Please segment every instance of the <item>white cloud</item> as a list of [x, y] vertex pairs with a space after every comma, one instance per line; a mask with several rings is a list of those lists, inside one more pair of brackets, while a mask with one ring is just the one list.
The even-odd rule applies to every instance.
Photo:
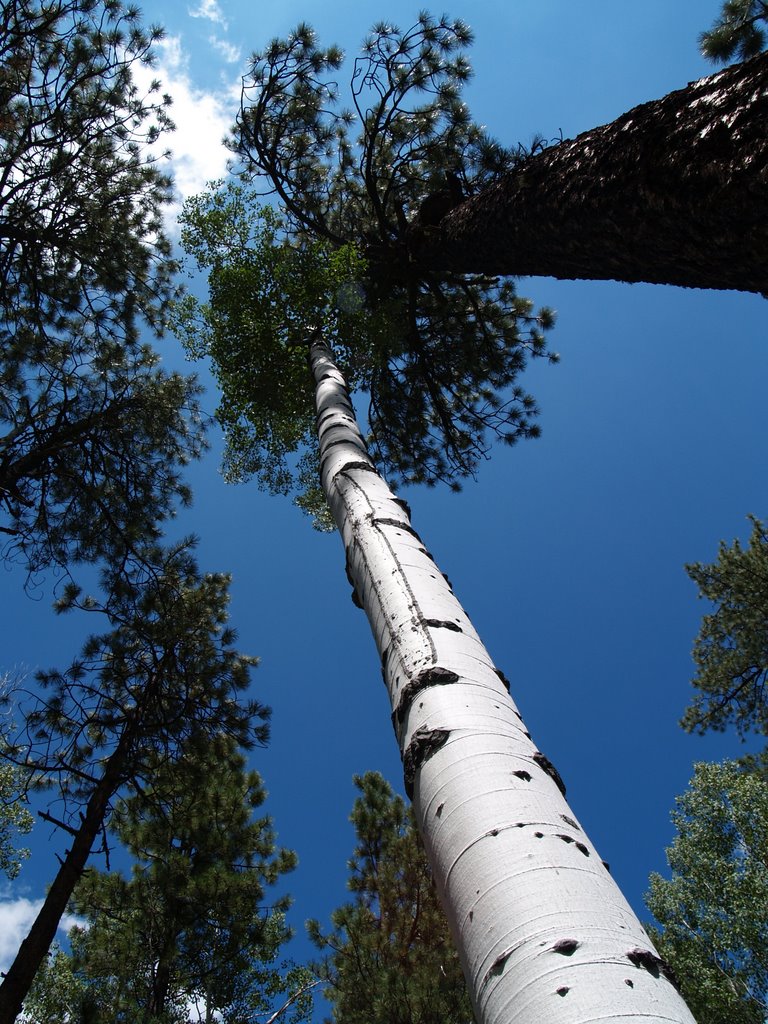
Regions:
[[239, 63], [241, 59], [241, 53], [240, 48], [224, 39], [214, 36], [210, 36], [208, 40], [214, 49], [219, 52], [227, 63]]
[[217, 0], [202, 0], [196, 8], [188, 8], [188, 14], [194, 18], [207, 18], [215, 23], [220, 24], [226, 29], [227, 25], [224, 15]]
[[[161, 137], [158, 146], [160, 152], [169, 149], [171, 153], [171, 168], [181, 201], [202, 190], [207, 182], [225, 176], [228, 154], [222, 140], [234, 121], [240, 94], [240, 76], [215, 91], [205, 91], [194, 84], [189, 69], [189, 58], [183, 49], [179, 38], [171, 36], [166, 38], [156, 47], [157, 65], [150, 69], [138, 67], [134, 69], [134, 76], [140, 87], [148, 88], [151, 79], [160, 79], [162, 93], [169, 93], [173, 99], [170, 115], [176, 127], [175, 131]], [[169, 229], [172, 230], [179, 207], [169, 211]]]
[[[32, 900], [22, 897], [14, 900], [0, 900], [0, 971], [7, 970], [16, 954], [21, 943], [42, 906], [43, 900]], [[60, 930], [67, 931], [76, 924], [81, 923], [71, 915], [64, 915], [60, 925]]]

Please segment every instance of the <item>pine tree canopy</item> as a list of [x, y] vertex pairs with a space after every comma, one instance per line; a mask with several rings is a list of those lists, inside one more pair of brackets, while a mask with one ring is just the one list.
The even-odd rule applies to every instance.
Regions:
[[31, 928], [0, 985], [0, 1020], [8, 1024], [14, 1021], [53, 940], [59, 923], [100, 834], [102, 853], [110, 854], [107, 828], [116, 800], [134, 796], [136, 808], [152, 807], [169, 776], [179, 785], [194, 752], [213, 751], [213, 756], [232, 759], [232, 750], [266, 741], [269, 710], [255, 700], [243, 700], [255, 659], [234, 650], [235, 634], [227, 622], [228, 576], [200, 574], [187, 541], [165, 549], [153, 544], [102, 570], [102, 599], [83, 595], [73, 581], [65, 586], [58, 605], [60, 612], [78, 608], [84, 613], [104, 616], [111, 629], [87, 638], [80, 656], [64, 671], [37, 672], [39, 691], [30, 693], [23, 729], [0, 753], [5, 761], [24, 770], [28, 788], [53, 790], [54, 795], [42, 817], [68, 834], [71, 840]]
[[721, 542], [717, 560], [710, 564], [696, 563], [686, 566], [687, 573], [699, 589], [699, 595], [714, 606], [714, 610], [703, 616], [701, 628], [694, 644], [693, 655], [697, 671], [692, 683], [698, 691], [682, 721], [683, 727], [690, 731], [704, 732], [708, 729], [722, 731], [733, 724], [742, 738], [749, 733], [768, 735], [768, 597], [768, 533], [763, 523], [752, 516], [752, 532], [746, 548], [737, 540], [731, 545]]
[[[535, 401], [516, 383], [529, 358], [548, 355], [543, 333], [554, 321], [550, 310], [533, 311], [531, 302], [516, 295], [512, 282], [482, 275], [432, 271], [418, 264], [413, 255], [448, 208], [524, 157], [523, 152], [504, 150], [472, 122], [460, 91], [471, 74], [464, 52], [472, 37], [464, 23], [425, 15], [405, 33], [385, 22], [376, 26], [351, 70], [351, 109], [340, 109], [333, 76], [343, 60], [337, 47], [322, 49], [306, 24], [253, 56], [243, 91], [241, 110], [230, 141], [242, 183], [216, 188], [185, 206], [183, 244], [199, 266], [209, 268], [211, 299], [205, 307], [188, 300], [178, 316], [177, 331], [194, 354], [210, 356], [224, 393], [220, 415], [228, 433], [227, 470], [236, 479], [254, 472], [273, 490], [287, 490], [297, 481], [285, 459], [306, 436], [312, 415], [307, 375], [300, 370], [310, 329], [319, 327], [337, 345], [340, 364], [354, 386], [367, 393], [371, 452], [387, 473], [410, 482], [457, 482], [475, 472], [495, 436], [509, 443], [538, 434]], [[273, 197], [275, 213], [258, 208], [259, 195]]]
[[743, 771], [736, 762], [697, 765], [691, 786], [679, 800], [672, 817], [678, 833], [667, 853], [672, 875], [669, 880], [653, 874], [646, 901], [663, 931], [653, 930], [654, 943], [673, 969], [689, 1007], [700, 1024], [764, 1024], [768, 1010], [768, 925], [765, 918], [768, 905], [768, 870], [765, 853], [768, 848], [768, 782], [758, 774]]
[[244, 760], [231, 741], [198, 739], [185, 746], [181, 759], [160, 766], [148, 788], [118, 804], [110, 827], [135, 860], [130, 879], [119, 873], [88, 872], [78, 887], [71, 906], [88, 924], [73, 936], [74, 966], [92, 993], [102, 1019], [127, 1022], [151, 1017], [187, 1020], [192, 1002], [225, 1021], [241, 1021], [267, 1008], [271, 989], [284, 982], [274, 962], [289, 934], [284, 919], [288, 898], [272, 898], [265, 904], [265, 890], [296, 865], [292, 852], [276, 849], [270, 818], [254, 816], [266, 796], [259, 775], [245, 770]]
[[317, 972], [328, 981], [324, 992], [331, 1003], [336, 1024], [469, 1024], [473, 1018], [462, 972], [410, 808], [392, 789], [379, 773], [369, 772], [354, 779], [360, 794], [350, 815], [358, 842], [349, 863], [350, 875], [348, 885], [354, 899], [332, 913], [333, 932], [324, 935], [317, 921], [308, 923], [310, 938], [327, 954]]
[[701, 49], [704, 56], [716, 62], [725, 62], [734, 58], [745, 60], [751, 58], [765, 48], [766, 40], [766, 30], [763, 23], [768, 22], [768, 4], [763, 0], [725, 0], [720, 14], [711, 29], [702, 33], [700, 40]]
[[141, 323], [161, 332], [173, 294], [175, 265], [162, 226], [162, 212], [172, 189], [148, 148], [171, 124], [156, 82], [145, 96], [132, 79], [133, 67], [152, 64], [152, 47], [161, 33], [142, 29], [137, 10], [116, 0], [7, 0], [0, 11], [0, 427], [0, 531], [6, 535], [5, 553], [35, 572], [47, 566], [100, 557], [119, 544], [157, 536], [157, 523], [188, 495], [179, 478], [178, 466], [201, 451], [202, 442], [194, 381], [159, 370], [157, 357], [137, 340]]
[[37, 672], [39, 691], [30, 692], [23, 730], [3, 756], [35, 772], [31, 784], [40, 788], [56, 787], [65, 820], [78, 824], [79, 814], [100, 779], [102, 766], [115, 757], [110, 797], [127, 786], [138, 793], [151, 785], [160, 764], [175, 760], [196, 737], [228, 736], [245, 748], [267, 741], [269, 710], [255, 700], [242, 700], [256, 660], [233, 649], [235, 634], [227, 623], [228, 577], [221, 574], [200, 574], [188, 541], [166, 549], [151, 545], [122, 563], [102, 570], [102, 599], [83, 594], [75, 584], [66, 585], [56, 608], [62, 613], [75, 609], [105, 617], [112, 627], [106, 633], [91, 635], [68, 669]]

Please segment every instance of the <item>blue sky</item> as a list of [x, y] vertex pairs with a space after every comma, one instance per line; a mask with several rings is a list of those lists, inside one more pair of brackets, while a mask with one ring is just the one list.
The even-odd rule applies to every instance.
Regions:
[[[768, 516], [767, 303], [758, 296], [615, 283], [521, 280], [519, 292], [558, 310], [558, 325], [549, 339], [563, 361], [531, 368], [523, 383], [540, 403], [543, 438], [497, 452], [460, 495], [411, 489], [407, 494], [415, 525], [449, 578], [496, 662], [505, 671], [532, 735], [563, 776], [572, 805], [641, 918], [649, 871], [665, 869], [664, 848], [673, 837], [668, 812], [689, 779], [693, 762], [742, 753], [734, 736], [690, 737], [677, 724], [690, 695], [691, 645], [704, 609], [682, 564], [715, 557], [719, 540], [748, 536], [747, 513]], [[339, 538], [316, 534], [288, 500], [261, 495], [254, 485], [225, 486], [217, 472], [217, 442], [210, 457], [191, 471], [196, 502], [179, 527], [200, 534], [203, 568], [234, 573], [232, 615], [243, 649], [263, 659], [254, 679], [258, 697], [274, 707], [272, 743], [252, 757], [270, 792], [268, 804], [283, 844], [298, 850], [300, 865], [287, 884], [296, 899], [291, 919], [300, 934], [308, 916], [324, 921], [344, 897], [354, 773], [377, 768], [400, 788], [401, 770], [376, 654], [364, 616], [351, 603]], [[720, 0], [649, 0], [639, 5], [563, 0], [477, 1], [448, 12], [470, 21], [477, 39], [470, 55], [476, 74], [466, 96], [475, 117], [505, 144], [577, 134], [714, 70], [697, 53], [696, 36], [714, 20]], [[306, 19], [325, 42], [338, 42], [352, 55], [372, 23], [385, 17], [407, 28], [418, 8], [404, 2], [340, 4], [327, 0], [220, 0], [191, 7], [167, 1], [144, 5], [146, 19], [167, 26], [157, 73], [176, 100], [175, 170], [185, 195], [225, 172], [220, 139], [234, 116], [247, 53]], [[47, 589], [25, 598], [19, 572], [4, 573], [4, 670], [62, 665], [77, 652], [77, 622], [52, 617]], [[60, 838], [39, 822], [31, 838], [33, 853], [15, 884], [0, 890], [0, 932], [9, 944], [27, 901], [38, 899], [55, 869]], [[182, 358], [174, 341], [162, 342], [163, 358], [176, 367]], [[307, 955], [306, 943], [296, 942], [295, 956]]]

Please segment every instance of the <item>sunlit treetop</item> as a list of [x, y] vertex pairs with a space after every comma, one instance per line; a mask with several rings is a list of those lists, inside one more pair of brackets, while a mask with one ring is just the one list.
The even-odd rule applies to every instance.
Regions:
[[[335, 77], [344, 57], [338, 47], [321, 48], [313, 31], [305, 24], [253, 55], [243, 87], [241, 109], [229, 143], [241, 184], [229, 189], [217, 187], [187, 206], [185, 244], [199, 264], [211, 270], [211, 303], [195, 311], [199, 330], [191, 349], [211, 355], [222, 386], [222, 368], [207, 331], [223, 330], [234, 296], [225, 287], [226, 273], [246, 274], [277, 261], [294, 275], [299, 261], [308, 276], [301, 293], [325, 308], [345, 368], [369, 399], [368, 425], [372, 455], [387, 474], [407, 482], [457, 482], [474, 473], [496, 437], [509, 443], [538, 434], [535, 401], [516, 384], [529, 356], [548, 356], [543, 332], [554, 322], [550, 310], [534, 313], [531, 302], [517, 296], [512, 281], [434, 271], [419, 256], [423, 243], [448, 209], [527, 156], [523, 150], [504, 150], [473, 122], [460, 93], [472, 74], [464, 52], [472, 37], [465, 23], [424, 14], [405, 32], [388, 23], [376, 25], [352, 64], [349, 80], [350, 109], [341, 108]], [[253, 355], [270, 333], [251, 332], [248, 345], [239, 351], [237, 338], [229, 344], [228, 361], [237, 368], [240, 405], [270, 386], [263, 374], [263, 357]], [[330, 330], [328, 320], [307, 318], [306, 311], [293, 306], [295, 288], [274, 281], [268, 287], [260, 277], [260, 296], [288, 286], [280, 306], [291, 311], [282, 334], [268, 336], [282, 354], [306, 337], [308, 326]], [[234, 201], [243, 230], [248, 228], [243, 206], [266, 196], [279, 212], [276, 220], [266, 216], [243, 245], [243, 231], [229, 239]], [[242, 423], [240, 428], [268, 452], [275, 431]], [[326, 279], [331, 253], [344, 264], [346, 279], [336, 267]], [[238, 445], [228, 421], [230, 464]], [[234, 319], [240, 324], [248, 314], [244, 303]], [[298, 367], [305, 351], [285, 358]], [[264, 252], [265, 244], [279, 251], [279, 258]], [[205, 236], [204, 253], [193, 236]], [[260, 394], [260, 416], [268, 415]], [[234, 396], [224, 392], [225, 409]]]

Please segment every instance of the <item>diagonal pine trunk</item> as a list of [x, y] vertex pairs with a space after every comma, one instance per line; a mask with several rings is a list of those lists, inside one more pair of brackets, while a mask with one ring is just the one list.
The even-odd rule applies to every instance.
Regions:
[[414, 258], [431, 268], [502, 275], [652, 282], [706, 288], [768, 292], [768, 52], [629, 111], [614, 121], [547, 149], [453, 210], [430, 233], [413, 239]]
[[21, 1012], [23, 1001], [27, 997], [35, 976], [47, 955], [73, 892], [85, 870], [93, 844], [104, 824], [110, 801], [123, 781], [128, 750], [136, 735], [135, 718], [123, 732], [88, 800], [78, 828], [74, 831], [72, 844], [61, 861], [60, 866], [37, 915], [13, 962], [0, 983], [0, 1024], [12, 1024]]
[[411, 525], [405, 504], [394, 497], [368, 457], [344, 381], [326, 344], [314, 340], [309, 356], [315, 381], [322, 482], [345, 546], [353, 599], [365, 609], [376, 641], [393, 710], [392, 719], [403, 759], [405, 782], [460, 955], [479, 1024], [629, 1024], [693, 1024], [693, 1019], [641, 926], [566, 803], [561, 778], [530, 737], [497, 669], [446, 581]]

